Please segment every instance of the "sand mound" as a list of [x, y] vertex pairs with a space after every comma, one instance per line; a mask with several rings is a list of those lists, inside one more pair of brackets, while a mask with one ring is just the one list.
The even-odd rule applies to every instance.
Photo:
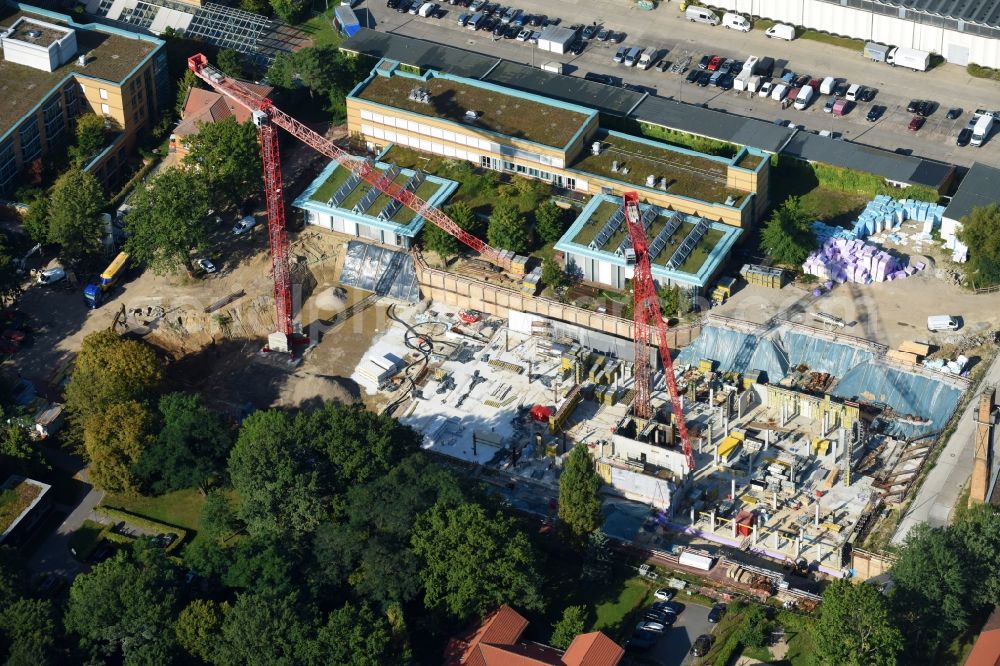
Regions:
[[346, 291], [342, 288], [337, 287], [325, 290], [316, 297], [315, 304], [319, 310], [332, 313], [336, 313], [342, 311], [346, 306]]
[[288, 378], [281, 389], [278, 399], [274, 402], [274, 406], [306, 408], [315, 408], [326, 402], [340, 402], [346, 404], [352, 404], [357, 402], [358, 389], [350, 380], [308, 373], [297, 373]]

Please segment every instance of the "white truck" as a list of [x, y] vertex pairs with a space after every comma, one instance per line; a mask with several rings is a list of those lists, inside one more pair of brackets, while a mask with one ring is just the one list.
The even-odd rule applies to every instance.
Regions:
[[991, 112], [984, 112], [982, 113], [977, 113], [974, 119], [974, 123], [970, 144], [979, 147], [988, 139], [992, 131], [995, 120], [995, 115]]
[[759, 75], [752, 75], [749, 70], [744, 69], [734, 80], [734, 89], [737, 91], [746, 91], [750, 93], [755, 93], [760, 89], [762, 80]]
[[912, 69], [916, 71], [926, 71], [930, 66], [930, 53], [925, 51], [904, 47], [895, 47], [889, 51], [886, 57], [886, 62], [893, 66], [900, 66]]
[[656, 49], [650, 49], [643, 52], [638, 62], [637, 66], [644, 70], [648, 70], [654, 63], [654, 58], [656, 54]]

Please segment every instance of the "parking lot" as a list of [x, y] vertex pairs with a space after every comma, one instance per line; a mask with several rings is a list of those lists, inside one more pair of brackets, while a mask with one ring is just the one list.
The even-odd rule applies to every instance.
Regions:
[[[611, 41], [589, 40], [581, 55], [560, 55], [538, 50], [531, 44], [461, 27], [455, 19], [470, 10], [444, 3], [445, 16], [438, 19], [416, 17], [387, 9], [381, 0], [366, 0], [377, 29], [434, 41], [537, 66], [554, 59], [564, 64], [566, 73], [581, 77], [590, 72], [609, 74], [664, 97], [773, 121], [780, 119], [816, 131], [827, 130], [845, 138], [891, 150], [967, 165], [977, 161], [1000, 166], [1000, 153], [994, 149], [995, 139], [981, 148], [955, 146], [955, 139], [976, 108], [1000, 109], [1000, 86], [969, 77], [962, 67], [943, 64], [928, 72], [916, 72], [871, 62], [847, 49], [800, 39], [790, 42], [766, 39], [760, 29], [745, 33], [686, 22], [671, 4], [650, 12], [640, 11], [622, 0], [612, 0], [590, 8], [565, 0], [542, 3], [537, 0], [521, 0], [517, 6], [528, 12], [542, 12], [566, 26], [572, 23], [596, 23], [624, 35], [622, 45], [637, 45], [657, 50], [660, 56], [672, 61], [690, 59], [693, 66], [707, 53], [743, 60], [750, 54], [774, 57], [777, 66], [820, 79], [828, 75], [876, 89], [878, 93], [872, 103], [861, 102], [841, 118], [823, 112], [824, 95], [804, 110], [781, 109], [778, 102], [738, 92], [687, 84], [683, 74], [627, 67], [612, 62], [619, 45]], [[938, 107], [918, 132], [907, 129], [912, 116], [905, 109], [913, 93], [938, 103]], [[877, 122], [869, 123], [865, 117], [872, 104], [887, 106], [887, 112]], [[950, 107], [963, 107], [963, 114], [953, 121], [944, 117]]]
[[684, 604], [684, 608], [675, 621], [664, 633], [653, 647], [641, 653], [641, 658], [646, 662], [653, 662], [662, 666], [679, 666], [692, 663], [693, 657], [690, 653], [692, 646], [699, 635], [712, 633], [715, 625], [709, 623], [708, 616], [710, 609], [702, 605], [686, 602], [683, 593], [677, 597], [676, 601]]

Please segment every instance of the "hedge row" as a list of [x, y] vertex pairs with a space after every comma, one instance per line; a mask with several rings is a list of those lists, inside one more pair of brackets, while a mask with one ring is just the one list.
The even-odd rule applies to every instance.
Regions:
[[982, 78], [996, 80], [1000, 80], [1000, 69], [996, 69], [979, 65], [973, 63], [967, 64], [967, 73], [971, 76], [977, 78]]
[[[185, 539], [187, 535], [186, 530], [149, 519], [117, 508], [105, 506], [100, 506], [95, 509], [95, 513], [105, 516], [113, 520], [124, 522], [139, 528], [157, 533], [170, 533], [177, 537], [165, 551], [169, 552], [175, 550]], [[124, 539], [126, 543], [132, 541], [129, 537], [108, 531], [107, 538], [113, 534]], [[121, 543], [120, 539], [108, 539]]]

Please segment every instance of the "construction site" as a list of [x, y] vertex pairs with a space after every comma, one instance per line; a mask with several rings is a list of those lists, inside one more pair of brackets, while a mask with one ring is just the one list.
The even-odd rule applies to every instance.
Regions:
[[[624, 318], [538, 294], [535, 261], [489, 245], [458, 226], [441, 209], [449, 182], [346, 153], [195, 56], [190, 66], [209, 85], [251, 109], [261, 134], [268, 194], [268, 239], [274, 319], [265, 315], [272, 302], [262, 294], [240, 295], [219, 307], [230, 318], [228, 337], [239, 337], [239, 304], [252, 301], [261, 321], [242, 337], [260, 339], [262, 326], [275, 325], [256, 358], [281, 374], [334, 380], [344, 389], [332, 399], [359, 399], [422, 432], [428, 453], [506, 484], [538, 488], [545, 497], [557, 496], [562, 460], [573, 447], [586, 445], [603, 480], [610, 507], [608, 532], [660, 553], [682, 544], [714, 552], [727, 547], [794, 567], [840, 577], [856, 574], [851, 553], [887, 508], [902, 505], [970, 382], [965, 376], [920, 366], [931, 346], [913, 340], [895, 349], [844, 333], [842, 326], [814, 326], [773, 316], [762, 324], [706, 313], [671, 328], [664, 321], [653, 268], [657, 245], [648, 236], [649, 218], [635, 191], [596, 195], [621, 221], [622, 270], [633, 290], [631, 316]], [[280, 127], [334, 161], [318, 178], [328, 189], [305, 193], [330, 210], [326, 229], [310, 227], [289, 246], [275, 132]], [[491, 270], [478, 272], [431, 268], [409, 241], [421, 223], [433, 224], [462, 241]], [[743, 280], [762, 289], [788, 289], [779, 270], [743, 266]], [[301, 255], [302, 238], [317, 234], [328, 240], [316, 263]], [[335, 197], [362, 190], [364, 205], [335, 206]], [[730, 297], [736, 279], [718, 279], [713, 299]], [[285, 387], [277, 403], [293, 405], [304, 396]], [[338, 370], [329, 362], [332, 348], [349, 348]], [[268, 272], [261, 256], [254, 267], [262, 280]]]

